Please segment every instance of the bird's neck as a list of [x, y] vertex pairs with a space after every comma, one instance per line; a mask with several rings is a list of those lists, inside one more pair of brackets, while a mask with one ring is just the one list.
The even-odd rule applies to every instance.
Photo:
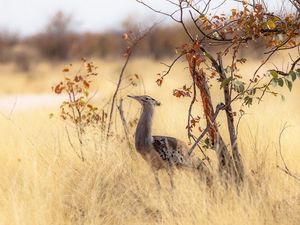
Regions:
[[151, 132], [152, 124], [152, 119], [154, 111], [154, 107], [153, 106], [145, 105], [147, 106], [143, 106], [142, 113], [136, 129], [135, 144], [137, 150], [140, 151], [148, 151], [152, 146], [152, 136]]

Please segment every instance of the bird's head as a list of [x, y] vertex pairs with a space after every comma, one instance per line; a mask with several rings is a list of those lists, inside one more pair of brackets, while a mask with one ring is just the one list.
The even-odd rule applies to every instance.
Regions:
[[161, 104], [160, 102], [149, 96], [145, 95], [139, 96], [135, 96], [129, 95], [127, 96], [136, 100], [143, 106], [160, 106]]

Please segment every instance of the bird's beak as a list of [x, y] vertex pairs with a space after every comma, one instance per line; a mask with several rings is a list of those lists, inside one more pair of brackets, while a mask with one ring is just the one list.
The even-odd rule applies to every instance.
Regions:
[[156, 103], [157, 106], [161, 106], [161, 104], [158, 100]]
[[136, 96], [128, 95], [126, 96], [134, 99], [136, 99]]
[[140, 100], [139, 96], [127, 95], [127, 97], [134, 99], [139, 102], [140, 102]]

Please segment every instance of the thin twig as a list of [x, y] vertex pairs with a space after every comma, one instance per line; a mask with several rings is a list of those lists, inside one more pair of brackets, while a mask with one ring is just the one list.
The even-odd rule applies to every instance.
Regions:
[[127, 48], [126, 54], [126, 58], [122, 68], [120, 72], [118, 81], [117, 86], [113, 95], [112, 100], [109, 116], [107, 132], [107, 136], [106, 134], [107, 139], [109, 138], [111, 127], [112, 118], [114, 110], [116, 98], [120, 88], [123, 78], [125, 70], [131, 57], [133, 52], [138, 44], [150, 31], [155, 25], [155, 23], [153, 26], [148, 29], [139, 37], [134, 40], [130, 47]]
[[192, 63], [193, 63], [192, 68], [192, 72], [193, 88], [193, 96], [189, 106], [188, 115], [188, 127], [187, 125], [188, 135], [189, 141], [191, 141], [191, 137], [193, 136], [191, 132], [191, 127], [190, 122], [191, 122], [190, 118], [191, 120], [192, 110], [193, 106], [196, 100], [196, 83], [195, 79], [196, 81], [195, 75], [196, 77], [196, 65], [195, 58], [193, 58]]
[[169, 17], [173, 20], [178, 23], [180, 23], [180, 21], [173, 16], [179, 11], [179, 9], [170, 14], [162, 11], [160, 10], [158, 10], [152, 7], [141, 0], [137, 0], [135, 1], [145, 6], [154, 12], [165, 16]]
[[[225, 109], [227, 121], [228, 129], [232, 150], [232, 154], [238, 177], [237, 176], [238, 180], [236, 181], [243, 181], [244, 173], [244, 168], [242, 160], [240, 155], [238, 146], [237, 137], [234, 124], [234, 119], [232, 105], [232, 100], [230, 95], [229, 88], [226, 84], [223, 88], [226, 107]], [[219, 72], [221, 82], [227, 79], [223, 64], [223, 60], [221, 55], [218, 55], [218, 60], [220, 68], [220, 74]]]
[[238, 119], [236, 127], [236, 135], [238, 138], [239, 131], [239, 127], [242, 117], [246, 115], [244, 114], [246, 113], [242, 112]]
[[284, 165], [285, 169], [289, 174], [290, 172], [290, 170], [288, 168], [283, 156], [282, 151], [282, 146], [281, 142], [282, 136], [285, 130], [288, 128], [287, 123], [285, 123], [279, 135], [279, 153], [282, 161]]
[[129, 131], [126, 120], [124, 115], [123, 106], [123, 99], [121, 98], [118, 106], [117, 106], [120, 116], [124, 130], [125, 136], [128, 146], [132, 151], [133, 147], [133, 146], [131, 142], [130, 141], [129, 135]]
[[180, 13], [180, 18], [179, 22], [182, 26], [185, 32], [192, 42], [194, 42], [194, 39], [190, 33], [183, 19], [184, 14], [183, 9], [182, 2], [181, 0], [179, 5]]
[[226, 106], [222, 103], [219, 103], [216, 108], [215, 113], [214, 113], [211, 121], [203, 131], [197, 139], [195, 143], [193, 145], [188, 152], [189, 155], [191, 155], [195, 148], [202, 139], [204, 137], [211, 127], [215, 122], [216, 119], [221, 109], [222, 111], [225, 107]]
[[276, 165], [278, 169], [282, 170], [284, 172], [295, 179], [299, 181], [300, 181], [300, 177], [296, 176], [297, 175], [292, 174], [286, 163], [282, 153], [282, 144], [281, 142], [282, 136], [285, 130], [288, 128], [287, 124], [286, 122], [283, 126], [283, 127], [279, 135], [279, 152], [281, 160], [284, 166], [284, 168], [281, 168], [278, 164]]
[[293, 71], [298, 63], [299, 63], [300, 59], [300, 57], [299, 57], [292, 63], [291, 70], [292, 71]]
[[108, 125], [107, 134], [107, 140], [110, 134], [111, 124], [114, 108], [116, 99], [119, 89], [121, 85], [122, 80], [124, 73], [125, 70], [127, 66], [129, 61], [132, 54], [132, 50], [129, 50], [129, 51], [126, 58], [120, 73], [117, 86], [113, 95], [111, 106], [110, 112], [109, 115]]
[[[208, 39], [219, 42], [223, 42], [221, 43], [224, 44], [224, 42], [230, 42], [233, 40], [231, 39], [227, 39], [223, 37], [220, 35], [219, 35], [221, 39], [218, 38], [214, 36], [210, 36], [211, 32], [210, 34], [205, 33], [197, 23], [197, 19], [194, 18], [191, 11], [189, 11], [190, 15], [191, 18], [194, 24], [197, 29], [204, 37], [204, 38], [202, 38], [201, 42], [205, 41], [204, 40], [205, 36]], [[215, 30], [214, 32], [216, 32]]]
[[184, 53], [182, 53], [176, 57], [172, 62], [170, 65], [169, 65], [165, 63], [161, 62], [161, 64], [169, 68], [168, 69], [168, 70], [163, 72], [163, 75], [162, 73], [161, 78], [163, 78], [171, 72], [171, 70], [176, 62], [183, 56], [186, 54]]
[[71, 147], [79, 159], [83, 161], [85, 160], [82, 150], [81, 148], [81, 154], [78, 153], [71, 140], [69, 132], [67, 128], [68, 127], [65, 127], [67, 135], [68, 140]]

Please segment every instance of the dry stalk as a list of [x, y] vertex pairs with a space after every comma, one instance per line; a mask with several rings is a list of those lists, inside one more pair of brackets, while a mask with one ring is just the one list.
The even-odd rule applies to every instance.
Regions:
[[128, 146], [131, 150], [133, 150], [133, 146], [130, 140], [129, 135], [129, 130], [127, 124], [128, 124], [125, 118], [123, 108], [123, 99], [121, 98], [118, 106], [117, 107], [117, 108], [119, 112], [122, 123], [124, 130], [125, 136]]

